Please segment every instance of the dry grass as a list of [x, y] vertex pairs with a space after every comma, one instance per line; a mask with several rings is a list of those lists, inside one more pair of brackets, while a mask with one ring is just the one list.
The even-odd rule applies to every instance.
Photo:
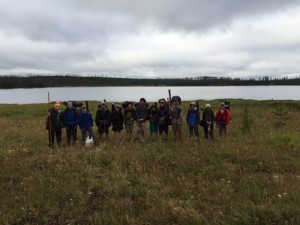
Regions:
[[[44, 128], [46, 105], [27, 105], [21, 106], [1, 105], [0, 129], [0, 189], [0, 224], [173, 224], [300, 224], [300, 156], [300, 129], [298, 121], [300, 120], [300, 102], [284, 101], [284, 105], [289, 111], [290, 119], [285, 127], [276, 128], [272, 111], [277, 102], [271, 101], [258, 101], [232, 100], [232, 123], [229, 134], [224, 140], [216, 136], [215, 141], [205, 141], [202, 129], [200, 141], [188, 140], [187, 126], [185, 126], [184, 143], [175, 143], [170, 139], [168, 143], [151, 141], [149, 136], [146, 145], [135, 141], [119, 143], [113, 139], [91, 149], [84, 149], [79, 146], [70, 148], [52, 149], [47, 148], [47, 134]], [[242, 113], [246, 104], [251, 113], [254, 123], [249, 134], [243, 135], [239, 129]], [[92, 103], [93, 114], [94, 116], [96, 103]], [[216, 109], [218, 100], [211, 102]], [[62, 138], [65, 142], [65, 131]]]

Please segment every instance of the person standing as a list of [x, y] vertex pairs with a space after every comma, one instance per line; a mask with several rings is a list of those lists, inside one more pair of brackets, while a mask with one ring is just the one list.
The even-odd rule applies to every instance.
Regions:
[[122, 108], [121, 106], [117, 104], [118, 105], [113, 105], [112, 108], [111, 115], [112, 129], [115, 135], [115, 137], [117, 140], [117, 141], [121, 142], [121, 131], [124, 129], [123, 124], [123, 119], [124, 121], [123, 115]]
[[72, 101], [68, 101], [67, 103], [67, 107], [64, 111], [63, 115], [64, 119], [64, 125], [66, 129], [67, 137], [67, 144], [70, 145], [71, 143], [71, 138], [73, 142], [72, 143], [75, 144], [77, 140], [77, 115], [75, 107], [73, 107], [73, 105]]
[[87, 134], [88, 133], [90, 137], [92, 137], [94, 141], [95, 139], [95, 138], [93, 130], [93, 119], [91, 113], [87, 111], [87, 110], [86, 106], [83, 106], [80, 113], [78, 117], [78, 123], [81, 130], [82, 136], [82, 142], [83, 146], [85, 145]]
[[166, 103], [166, 100], [164, 99], [159, 99], [158, 116], [158, 124], [159, 132], [161, 140], [163, 140], [163, 134], [164, 132], [165, 136], [164, 140], [167, 141], [168, 139], [169, 121], [170, 118], [169, 109]]
[[230, 112], [226, 107], [225, 103], [223, 102], [222, 102], [219, 109], [217, 110], [215, 118], [217, 126], [218, 126], [219, 130], [219, 136], [226, 135], [227, 133], [230, 121]]
[[182, 130], [183, 114], [183, 110], [181, 106], [180, 105], [178, 100], [174, 101], [173, 101], [170, 112], [171, 119], [172, 125], [172, 129], [174, 137], [174, 140], [175, 142], [179, 140], [180, 141], [182, 141]]
[[101, 102], [103, 103], [99, 104], [95, 119], [95, 122], [98, 128], [99, 138], [101, 142], [102, 135], [105, 133], [106, 135], [107, 140], [109, 136], [109, 128], [111, 124], [111, 115], [110, 111], [107, 107], [106, 103], [105, 102]]
[[146, 101], [145, 98], [141, 98], [139, 103], [136, 109], [136, 118], [138, 125], [138, 135], [139, 139], [141, 142], [145, 142], [145, 137], [146, 123], [148, 116], [149, 113], [148, 108], [146, 105]]
[[188, 123], [189, 127], [190, 138], [192, 138], [195, 133], [196, 138], [197, 137], [199, 137], [198, 125], [200, 121], [200, 113], [198, 108], [196, 107], [195, 102], [191, 102], [190, 105], [190, 109], [189, 109], [187, 114], [186, 121]]
[[47, 122], [47, 129], [49, 130], [48, 134], [49, 142], [50, 147], [54, 147], [54, 137], [56, 137], [56, 142], [59, 147], [61, 145], [62, 137], [62, 129], [64, 126], [64, 120], [63, 113], [60, 109], [60, 102], [58, 101], [57, 100], [53, 108], [51, 108], [48, 113]]
[[202, 120], [201, 121], [204, 130], [205, 136], [205, 137], [207, 140], [209, 135], [213, 140], [213, 131], [215, 118], [214, 113], [211, 108], [211, 106], [210, 104], [206, 104], [205, 109], [203, 112], [202, 116]]
[[151, 135], [155, 135], [155, 137], [157, 137], [158, 131], [158, 111], [157, 104], [156, 102], [153, 106], [152, 104], [149, 110], [149, 115], [150, 129], [150, 133]]
[[124, 117], [124, 123], [127, 137], [129, 137], [128, 140], [131, 139], [133, 130], [134, 128], [134, 124], [136, 117], [136, 112], [134, 108], [133, 109], [133, 104], [132, 102], [128, 102], [127, 107], [125, 104]]

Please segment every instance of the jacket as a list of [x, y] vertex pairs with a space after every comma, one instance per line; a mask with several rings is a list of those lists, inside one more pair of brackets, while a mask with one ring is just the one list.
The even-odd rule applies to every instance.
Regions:
[[131, 109], [131, 110], [127, 108], [124, 111], [124, 124], [133, 124], [135, 119], [136, 119], [136, 113], [135, 109]]
[[92, 116], [90, 112], [86, 112], [86, 113], [81, 112], [78, 117], [78, 124], [80, 128], [80, 129], [84, 129], [89, 130], [93, 127], [93, 120]]
[[111, 124], [111, 117], [110, 110], [106, 108], [104, 109], [100, 109], [102, 108], [98, 109], [97, 114], [96, 112], [95, 122], [97, 126], [110, 126]]
[[194, 127], [198, 125], [200, 121], [200, 114], [198, 109], [196, 108], [192, 109], [189, 109], [187, 115], [186, 122], [190, 125], [188, 126]]
[[169, 119], [170, 115], [169, 112], [169, 108], [166, 106], [162, 107], [159, 107], [158, 110], [158, 118], [159, 124], [169, 124]]
[[50, 119], [51, 121], [51, 128], [58, 129], [65, 127], [64, 126], [64, 119], [63, 112], [60, 110], [58, 110], [58, 111], [52, 108], [51, 110], [50, 108], [50, 118], [48, 115], [47, 120], [46, 128], [49, 129], [50, 120], [49, 122]]
[[217, 110], [215, 118], [217, 124], [222, 124], [229, 125], [230, 121], [230, 111], [227, 109], [225, 107], [222, 113], [220, 108], [219, 110], [218, 108], [218, 112]]
[[213, 123], [215, 120], [214, 112], [212, 111], [210, 111], [210, 113], [205, 110], [202, 115], [202, 121], [203, 119], [206, 123], [208, 121]]
[[149, 111], [149, 119], [150, 123], [152, 123], [157, 124], [158, 122], [158, 109], [156, 108], [151, 108]]
[[64, 124], [65, 127], [77, 126], [78, 125], [77, 120], [77, 115], [76, 110], [73, 106], [73, 108], [69, 109], [68, 108], [64, 110], [63, 116]]
[[144, 123], [147, 119], [149, 114], [148, 108], [145, 104], [143, 107], [139, 106], [136, 109], [136, 120], [142, 120]]

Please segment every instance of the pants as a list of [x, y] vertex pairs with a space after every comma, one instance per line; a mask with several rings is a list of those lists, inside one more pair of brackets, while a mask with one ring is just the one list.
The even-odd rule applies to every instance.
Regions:
[[225, 136], [227, 133], [227, 128], [225, 123], [220, 123], [218, 124], [219, 128], [219, 134], [221, 137], [224, 133]]
[[76, 126], [66, 127], [67, 137], [67, 144], [70, 145], [71, 143], [71, 138], [73, 138], [73, 143], [74, 145], [77, 140], [77, 126], [75, 125]]
[[87, 134], [88, 132], [89, 136], [91, 136], [95, 141], [94, 131], [93, 133], [93, 128], [87, 129], [82, 128], [81, 130], [82, 136], [82, 144], [85, 145]]
[[195, 136], [198, 137], [199, 137], [199, 135], [198, 126], [193, 126], [195, 127], [189, 126], [190, 137], [192, 137], [195, 132]]
[[100, 125], [98, 128], [98, 133], [101, 134], [105, 133], [107, 135], [109, 132], [109, 126], [107, 125]]
[[58, 146], [59, 145], [61, 144], [62, 130], [61, 128], [57, 128], [51, 127], [51, 132], [50, 134], [50, 129], [48, 133], [49, 142], [53, 147], [54, 141], [54, 136], [56, 136], [56, 141]]
[[151, 134], [156, 133], [157, 135], [158, 129], [158, 124], [156, 123], [150, 123], [150, 132]]
[[212, 139], [213, 137], [213, 124], [208, 125], [207, 123], [203, 128], [204, 128], [205, 138], [208, 139], [208, 134]]
[[167, 136], [168, 132], [168, 128], [169, 128], [168, 124], [159, 124], [159, 133], [162, 134], [164, 132]]

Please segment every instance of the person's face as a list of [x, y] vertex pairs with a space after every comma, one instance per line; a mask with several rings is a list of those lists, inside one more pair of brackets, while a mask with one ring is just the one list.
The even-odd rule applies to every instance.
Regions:
[[140, 103], [141, 106], [144, 106], [145, 104], [145, 102], [141, 100]]
[[55, 106], [55, 110], [58, 111], [60, 110], [60, 107], [59, 106]]
[[225, 105], [223, 104], [221, 104], [221, 109], [224, 109], [225, 107]]
[[87, 112], [87, 109], [86, 108], [82, 108], [82, 112], [85, 113]]
[[192, 104], [191, 107], [193, 109], [195, 109], [195, 105]]
[[105, 104], [101, 104], [101, 109], [105, 109]]
[[159, 102], [160, 107], [164, 107], [165, 105], [166, 104], [162, 101], [163, 102]]
[[131, 109], [133, 108], [133, 105], [132, 104], [128, 104], [128, 108]]
[[70, 109], [73, 107], [72, 101], [71, 103], [70, 100], [67, 104], [67, 108]]

